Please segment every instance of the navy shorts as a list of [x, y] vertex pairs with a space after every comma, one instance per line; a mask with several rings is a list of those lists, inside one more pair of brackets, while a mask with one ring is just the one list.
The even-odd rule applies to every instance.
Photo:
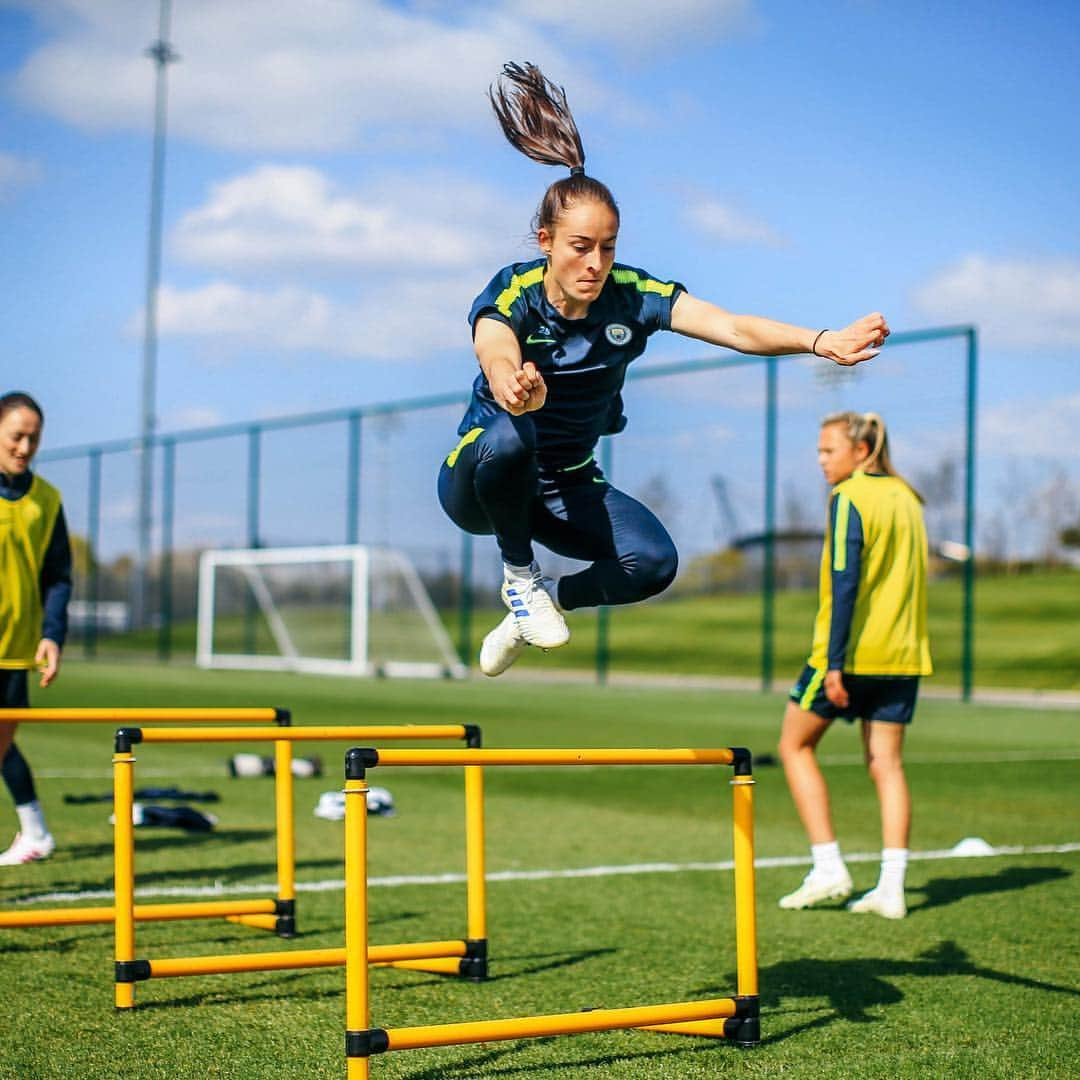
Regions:
[[25, 669], [0, 669], [0, 706], [11, 708], [25, 708], [30, 706], [29, 693], [29, 672]]
[[824, 690], [825, 671], [807, 665], [788, 695], [803, 709], [829, 720], [839, 718], [851, 722], [857, 719], [907, 724], [912, 721], [918, 693], [919, 676], [888, 676], [843, 674], [843, 682], [849, 696], [849, 705], [842, 709], [829, 702]]

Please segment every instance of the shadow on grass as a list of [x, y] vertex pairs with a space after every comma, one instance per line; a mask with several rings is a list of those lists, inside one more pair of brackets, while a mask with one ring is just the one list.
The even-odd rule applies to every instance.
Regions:
[[[273, 859], [258, 862], [238, 863], [214, 867], [198, 866], [164, 871], [139, 872], [136, 866], [137, 885], [160, 884], [174, 880], [189, 881], [194, 877], [210, 877], [224, 879], [230, 882], [241, 882], [248, 877], [264, 881], [276, 879], [277, 867]], [[339, 856], [335, 858], [303, 860], [297, 860], [294, 868], [298, 871], [336, 868], [343, 874], [343, 859]]]
[[[149, 885], [163, 885], [175, 880], [194, 885], [201, 879], [226, 880], [231, 883], [240, 883], [249, 878], [265, 884], [276, 879], [276, 863], [272, 861], [255, 862], [213, 866], [198, 865], [169, 870], [142, 872], [135, 864], [136, 889]], [[13, 894], [0, 901], [0, 906], [21, 902], [26, 903], [35, 901], [39, 896], [72, 890], [95, 892], [112, 892], [113, 878], [111, 872], [107, 877], [88, 882], [87, 878], [58, 880], [31, 892]], [[296, 871], [338, 869], [343, 873], [342, 859], [338, 858], [299, 860], [295, 863]], [[155, 902], [155, 898], [136, 896], [137, 902]], [[206, 899], [216, 899], [209, 895]]]
[[111, 926], [103, 926], [99, 930], [85, 929], [81, 932], [64, 938], [53, 938], [43, 939], [40, 935], [41, 927], [14, 928], [7, 932], [14, 934], [33, 933], [37, 932], [38, 936], [28, 941], [18, 941], [10, 943], [0, 943], [0, 957], [6, 957], [16, 954], [46, 953], [51, 954], [65, 954], [83, 946], [89, 941], [111, 938], [113, 933]]
[[[520, 1051], [522, 1047], [521, 1040], [503, 1044], [500, 1048], [487, 1051], [481, 1055], [472, 1054], [459, 1063], [447, 1063], [401, 1074], [408, 1080], [470, 1080], [479, 1075], [490, 1077], [500, 1076], [551, 1075], [565, 1071], [569, 1077], [590, 1066], [624, 1066], [623, 1071], [628, 1077], [642, 1072], [634, 1068], [632, 1063], [664, 1060], [670, 1064], [673, 1049], [670, 1043], [653, 1051], [604, 1055], [584, 1059], [578, 1058], [563, 1062], [548, 1062], [524, 1065], [508, 1064], [502, 1067], [486, 1068]], [[709, 1040], [709, 1045], [685, 1043], [677, 1048], [679, 1054], [723, 1053], [722, 1040]], [[535, 1045], [552, 1044], [557, 1038], [545, 1037], [528, 1040]], [[729, 1053], [738, 1054], [738, 1049], [727, 1047]]]
[[311, 985], [312, 969], [266, 973], [269, 977], [265, 980], [238, 991], [225, 984], [221, 984], [213, 989], [180, 997], [172, 997], [166, 1000], [138, 1000], [135, 1011], [171, 1010], [193, 1006], [222, 1006], [234, 1009], [239, 1004], [248, 1005], [263, 1004], [280, 1006], [286, 998], [290, 1003], [303, 1002], [311, 1003], [343, 997], [342, 987], [318, 988]]
[[[521, 961], [543, 961], [522, 964], [509, 971], [489, 975], [483, 982], [484, 985], [569, 967], [603, 956], [618, 952], [616, 948], [606, 947], [568, 953], [562, 952], [534, 954], [523, 954], [515, 956], [499, 956], [494, 963], [495, 968]], [[406, 991], [439, 984], [458, 976], [445, 976], [425, 977], [430, 973], [420, 972], [410, 972], [423, 978], [419, 981], [414, 979], [385, 987], [386, 990]]]
[[[265, 841], [275, 836], [275, 830], [260, 828], [246, 829], [242, 828], [228, 829], [216, 828], [210, 831], [181, 831], [166, 833], [137, 831], [135, 841], [136, 853], [149, 852], [196, 845], [218, 846], [222, 844], [256, 842]], [[114, 851], [112, 840], [107, 843], [93, 844], [82, 844], [75, 848], [60, 850], [53, 858], [53, 862], [74, 861], [98, 857], [113, 859]]]
[[1060, 867], [1007, 867], [996, 873], [958, 878], [934, 878], [922, 886], [908, 887], [908, 893], [921, 894], [926, 898], [916, 907], [911, 908], [913, 912], [950, 904], [969, 896], [1018, 890], [1052, 881], [1057, 881], [1071, 876], [1071, 872]]
[[[794, 1035], [842, 1020], [857, 1023], [871, 1023], [879, 1019], [868, 1012], [872, 1008], [899, 1004], [905, 995], [888, 979], [899, 977], [971, 976], [1009, 985], [1070, 995], [1080, 996], [1080, 990], [1073, 987], [1048, 983], [977, 965], [970, 960], [964, 950], [953, 941], [944, 941], [909, 961], [876, 958], [832, 960], [801, 959], [781, 962], [760, 970], [762, 1014], [779, 1011], [780, 1003], [796, 998], [826, 998], [829, 1012], [781, 1033], [763, 1038], [762, 1045], [780, 1042]], [[729, 993], [735, 978], [732, 974], [732, 983], [725, 987], [712, 986], [696, 989], [694, 997]]]
[[[222, 926], [216, 919], [193, 920], [193, 924], [201, 924], [202, 928], [212, 927], [204, 933], [190, 937], [189, 942], [197, 949], [217, 945], [234, 947], [241, 942], [264, 940], [271, 943], [264, 949], [245, 949], [241, 951], [274, 951], [281, 948], [282, 939], [273, 932], [256, 928], [222, 927], [216, 930], [212, 929], [214, 925]], [[322, 923], [315, 930], [305, 927], [301, 911], [297, 933], [292, 940], [308, 944], [291, 946], [295, 949], [316, 947], [312, 943], [323, 936], [330, 939], [325, 947], [339, 946], [343, 943], [344, 925]], [[387, 914], [369, 916], [369, 927], [375, 927], [408, 921], [425, 916], [424, 912], [405, 910]], [[140, 922], [139, 926], [147, 926], [147, 922]], [[289, 947], [285, 946], [283, 951], [288, 951]]]

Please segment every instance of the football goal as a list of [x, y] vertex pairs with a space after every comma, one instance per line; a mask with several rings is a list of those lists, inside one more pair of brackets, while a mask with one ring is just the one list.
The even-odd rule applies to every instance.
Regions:
[[197, 663], [200, 667], [290, 671], [353, 676], [463, 677], [466, 673], [412, 560], [400, 549], [359, 545], [342, 546], [208, 550], [200, 558], [197, 630]]

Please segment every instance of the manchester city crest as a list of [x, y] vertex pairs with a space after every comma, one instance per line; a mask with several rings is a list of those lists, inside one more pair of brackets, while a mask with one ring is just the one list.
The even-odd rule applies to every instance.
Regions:
[[612, 323], [607, 325], [605, 331], [605, 335], [610, 344], [617, 346], [622, 346], [626, 344], [631, 340], [632, 332], [630, 328], [622, 324]]

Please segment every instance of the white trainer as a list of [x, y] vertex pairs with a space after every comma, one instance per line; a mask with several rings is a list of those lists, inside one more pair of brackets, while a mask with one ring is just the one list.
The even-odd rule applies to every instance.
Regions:
[[532, 563], [528, 575], [518, 576], [507, 567], [501, 593], [504, 602], [517, 622], [520, 634], [526, 643], [545, 649], [559, 648], [569, 642], [570, 632], [555, 599], [555, 585], [552, 580], [543, 576], [537, 564]]
[[812, 869], [806, 876], [799, 888], [779, 900], [779, 908], [793, 910], [804, 909], [824, 901], [844, 899], [852, 893], [852, 881], [847, 870], [843, 868], [839, 874], [828, 874]]
[[519, 627], [519, 620], [512, 614], [507, 614], [496, 627], [485, 636], [481, 648], [479, 658], [479, 666], [482, 673], [490, 677], [498, 676], [515, 663], [527, 644], [521, 634]]
[[902, 891], [896, 893], [883, 891], [879, 888], [875, 888], [847, 905], [848, 910], [855, 913], [865, 913], [876, 914], [888, 919], [903, 919], [907, 913], [906, 901]]
[[55, 848], [55, 841], [51, 834], [47, 833], [41, 839], [31, 840], [19, 831], [15, 837], [10, 847], [0, 855], [0, 866], [10, 866], [19, 865], [47, 858], [52, 854]]

